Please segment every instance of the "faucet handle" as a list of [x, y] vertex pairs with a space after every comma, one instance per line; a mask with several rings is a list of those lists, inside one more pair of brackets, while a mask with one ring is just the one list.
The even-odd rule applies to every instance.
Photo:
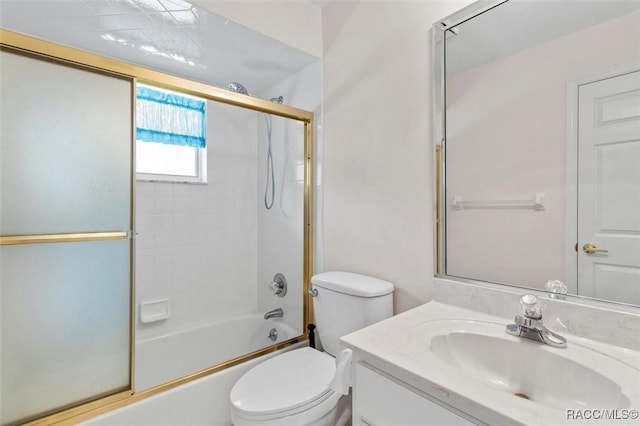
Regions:
[[566, 285], [562, 281], [558, 280], [548, 280], [545, 285], [545, 290], [550, 293], [549, 297], [559, 299], [563, 299], [566, 294], [568, 293], [568, 289]]
[[531, 294], [528, 294], [521, 297], [520, 302], [521, 309], [522, 313], [525, 318], [536, 319], [542, 319], [542, 306], [537, 297]]
[[276, 273], [272, 281], [269, 285], [269, 289], [270, 288], [274, 295], [281, 297], [285, 296], [287, 292], [287, 282], [285, 276], [281, 273]]

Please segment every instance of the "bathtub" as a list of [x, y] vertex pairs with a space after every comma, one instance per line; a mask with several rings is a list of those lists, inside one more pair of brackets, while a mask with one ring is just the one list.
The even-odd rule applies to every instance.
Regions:
[[241, 376], [264, 360], [290, 350], [305, 346], [308, 342], [300, 342], [282, 349], [223, 370], [149, 397], [138, 402], [93, 418], [79, 424], [83, 426], [174, 426], [178, 425], [189, 426], [232, 426], [230, 414], [231, 406], [229, 395], [233, 386]]
[[[302, 334], [280, 320], [265, 320], [262, 315], [248, 314], [218, 321], [182, 331], [138, 341], [135, 347], [135, 380], [134, 385], [137, 392], [162, 384], [269, 346], [287, 340]], [[267, 336], [274, 327], [277, 332], [277, 338], [274, 342]]]

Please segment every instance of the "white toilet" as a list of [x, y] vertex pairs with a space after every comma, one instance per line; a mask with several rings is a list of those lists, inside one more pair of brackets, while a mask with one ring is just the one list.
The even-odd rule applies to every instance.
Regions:
[[348, 394], [351, 381], [351, 351], [343, 348], [339, 341], [340, 337], [379, 321], [392, 316], [393, 302], [393, 285], [388, 282], [367, 276], [343, 272], [326, 272], [315, 276], [311, 279], [317, 332], [326, 353], [307, 347], [290, 351], [265, 361], [244, 374], [233, 387], [230, 394], [232, 420], [235, 426], [333, 426], [338, 420], [349, 419], [350, 403], [341, 398]]

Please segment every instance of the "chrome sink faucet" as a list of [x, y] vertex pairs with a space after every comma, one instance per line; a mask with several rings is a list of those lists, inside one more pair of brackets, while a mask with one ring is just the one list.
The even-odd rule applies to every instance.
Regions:
[[508, 324], [506, 327], [506, 332], [513, 335], [529, 339], [555, 347], [563, 348], [566, 347], [566, 339], [558, 334], [552, 332], [545, 327], [542, 322], [542, 307], [535, 295], [528, 294], [523, 296], [520, 301], [522, 311], [522, 315], [515, 316], [515, 324]]
[[284, 314], [282, 308], [278, 308], [267, 312], [264, 316], [264, 319], [267, 320], [271, 318], [282, 318]]

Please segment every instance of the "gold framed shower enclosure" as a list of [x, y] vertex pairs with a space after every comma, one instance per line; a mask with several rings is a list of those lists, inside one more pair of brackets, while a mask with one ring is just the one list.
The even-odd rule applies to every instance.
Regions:
[[[200, 97], [209, 100], [299, 121], [304, 125], [304, 152], [303, 275], [303, 333], [299, 336], [188, 375], [141, 392], [135, 392], [135, 279], [135, 171], [132, 166], [135, 162], [135, 134], [131, 135], [132, 170], [131, 187], [131, 230], [117, 230], [102, 232], [12, 235], [0, 235], [0, 246], [74, 242], [120, 240], [127, 239], [131, 240], [130, 263], [130, 307], [129, 371], [130, 381], [128, 388], [88, 401], [79, 401], [73, 406], [61, 407], [58, 411], [45, 413], [41, 417], [28, 419], [29, 425], [73, 424], [141, 400], [164, 391], [246, 361], [308, 339], [306, 326], [313, 318], [311, 299], [308, 293], [313, 268], [314, 156], [314, 113], [308, 111], [233, 92], [227, 90], [157, 71], [5, 30], [0, 29], [0, 48], [7, 51], [90, 70], [130, 80], [134, 86], [139, 82]], [[135, 106], [135, 89], [131, 97], [131, 103]], [[135, 112], [130, 119], [134, 124]]]
[[0, 236], [0, 245], [36, 244], [49, 243], [74, 242], [93, 241], [102, 241], [126, 239], [129, 235], [129, 231], [116, 231], [112, 232], [97, 232], [75, 233], [49, 234], [20, 235], [8, 236]]

